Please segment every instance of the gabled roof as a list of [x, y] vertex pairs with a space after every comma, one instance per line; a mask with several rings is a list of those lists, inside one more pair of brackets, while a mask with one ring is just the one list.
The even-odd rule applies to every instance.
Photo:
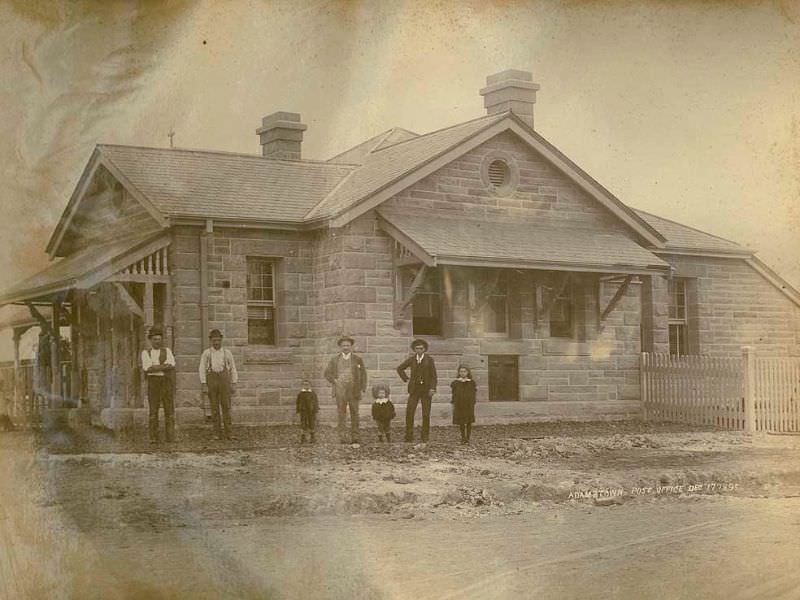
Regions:
[[[380, 205], [383, 200], [502, 131], [511, 130], [625, 222], [650, 245], [661, 250], [751, 255], [750, 251], [732, 242], [645, 212], [629, 208], [551, 144], [510, 112], [482, 117], [423, 135], [400, 128], [392, 128], [325, 162], [304, 160], [277, 160], [256, 155], [192, 150], [106, 145], [97, 146], [48, 245], [48, 253], [55, 255], [72, 218], [76, 214], [82, 193], [98, 165], [104, 165], [152, 215], [164, 227], [174, 218], [219, 219], [292, 226], [330, 221], [335, 226], [340, 226], [365, 211]], [[344, 164], [345, 159], [359, 164]]]
[[100, 144], [96, 147], [48, 244], [47, 252], [54, 256], [98, 165], [104, 165], [164, 228], [172, 217], [210, 219], [248, 220], [255, 222], [300, 224], [306, 212], [323, 199], [356, 166], [315, 161], [271, 159], [256, 155], [164, 148], [154, 148]]
[[300, 222], [310, 207], [322, 200], [342, 178], [355, 169], [356, 166], [304, 160], [278, 160], [255, 155], [177, 149], [146, 148], [125, 146], [99, 145], [100, 154], [123, 172], [130, 182], [168, 216], [189, 216], [205, 218], [240, 219], [274, 222]]
[[506, 115], [490, 115], [413, 138], [365, 155], [363, 164], [356, 169], [319, 204], [306, 214], [306, 219], [322, 219], [337, 215], [367, 197], [382, 189], [399, 177], [409, 173], [442, 153], [447, 151], [503, 119]]
[[642, 218], [666, 237], [666, 243], [663, 251], [675, 250], [715, 252], [748, 255], [752, 256], [753, 252], [730, 240], [725, 239], [641, 210], [634, 209]]
[[661, 234], [515, 115], [509, 111], [494, 115], [489, 115], [392, 145], [367, 155], [362, 166], [355, 170], [346, 178], [317, 206], [306, 215], [307, 219], [332, 219], [333, 226], [341, 226], [368, 210], [376, 207], [393, 195], [502, 132], [511, 131], [543, 156], [650, 244], [657, 247], [663, 245], [664, 239]]
[[518, 220], [494, 221], [403, 213], [395, 211], [379, 210], [382, 226], [391, 235], [430, 266], [442, 265], [493, 266], [641, 274], [655, 271], [668, 272], [670, 265], [623, 234], [565, 227], [542, 226]]
[[355, 164], [361, 165], [368, 154], [386, 147], [418, 136], [418, 134], [399, 127], [394, 127], [375, 136], [329, 159], [328, 162], [335, 163]]

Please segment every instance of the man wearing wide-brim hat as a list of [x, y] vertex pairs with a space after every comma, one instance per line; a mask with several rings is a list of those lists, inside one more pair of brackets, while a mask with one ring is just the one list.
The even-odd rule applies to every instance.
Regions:
[[[227, 348], [222, 348], [223, 333], [218, 329], [213, 329], [209, 335], [211, 346], [203, 351], [201, 356], [198, 371], [203, 393], [207, 394], [211, 408], [215, 439], [231, 439], [231, 396], [235, 394], [238, 376], [233, 355]], [[220, 410], [223, 416], [220, 420]]]
[[152, 348], [143, 351], [141, 357], [143, 370], [146, 376], [148, 393], [149, 417], [149, 437], [151, 445], [159, 442], [159, 409], [163, 406], [165, 427], [165, 438], [167, 442], [175, 442], [175, 419], [173, 387], [176, 361], [172, 352], [169, 348], [163, 346], [163, 331], [157, 327], [152, 327], [147, 335]]
[[359, 404], [362, 393], [366, 390], [367, 374], [363, 360], [351, 351], [355, 343], [352, 337], [342, 336], [337, 341], [340, 352], [331, 358], [324, 373], [325, 379], [332, 385], [337, 407], [337, 427], [339, 434], [340, 442], [346, 443], [345, 432], [345, 424], [347, 411], [349, 406], [351, 425], [351, 443], [359, 443]]
[[[422, 404], [422, 421], [421, 442], [427, 442], [429, 437], [431, 405], [437, 386], [437, 374], [434, 360], [428, 353], [428, 342], [423, 339], [415, 339], [410, 346], [415, 353], [397, 367], [397, 372], [402, 380], [408, 383], [409, 396], [406, 408], [406, 421], [405, 442], [413, 442], [413, 430], [416, 408], [418, 404]], [[410, 376], [405, 372], [410, 369]]]

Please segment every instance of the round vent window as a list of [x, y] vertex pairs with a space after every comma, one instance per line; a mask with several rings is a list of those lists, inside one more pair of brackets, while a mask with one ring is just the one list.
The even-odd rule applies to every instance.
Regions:
[[495, 196], [509, 196], [515, 192], [519, 184], [519, 168], [515, 159], [511, 154], [503, 151], [496, 150], [490, 152], [483, 158], [480, 171], [481, 180], [488, 190], [489, 193]]
[[508, 164], [502, 160], [498, 159], [491, 162], [488, 167], [488, 177], [490, 184], [496, 188], [501, 188], [509, 184], [510, 178], [510, 170]]

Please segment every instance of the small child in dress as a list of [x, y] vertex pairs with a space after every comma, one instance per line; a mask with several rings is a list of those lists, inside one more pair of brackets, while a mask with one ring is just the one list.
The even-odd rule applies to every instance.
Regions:
[[461, 436], [461, 444], [469, 444], [472, 425], [475, 421], [476, 385], [475, 381], [471, 378], [471, 371], [467, 366], [460, 365], [457, 372], [458, 377], [451, 383], [453, 411], [453, 423], [459, 425]]
[[296, 401], [296, 411], [300, 416], [302, 432], [300, 442], [305, 443], [307, 434], [309, 434], [311, 443], [315, 443], [315, 435], [316, 415], [319, 409], [318, 398], [316, 394], [311, 387], [310, 381], [303, 379], [301, 391], [298, 393]]
[[396, 416], [394, 405], [389, 398], [390, 390], [388, 386], [384, 384], [373, 385], [372, 391], [374, 402], [372, 406], [372, 417], [377, 423], [379, 434], [379, 441], [391, 442], [390, 427], [391, 420]]

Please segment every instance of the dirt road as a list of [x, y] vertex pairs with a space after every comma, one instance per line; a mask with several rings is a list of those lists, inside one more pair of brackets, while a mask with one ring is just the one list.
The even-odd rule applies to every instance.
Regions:
[[[717, 498], [692, 502], [678, 501], [599, 509], [569, 507], [515, 516], [496, 516], [461, 522], [439, 519], [388, 520], [378, 517], [267, 518], [256, 522], [232, 523], [222, 527], [159, 532], [100, 531], [95, 539], [100, 548], [113, 548], [102, 563], [112, 568], [113, 590], [127, 590], [121, 597], [162, 598], [296, 598], [490, 599], [533, 598], [771, 599], [800, 597], [800, 575], [795, 567], [800, 556], [800, 500]], [[107, 591], [97, 597], [111, 597]]]
[[438, 431], [439, 442], [425, 446], [369, 444], [355, 449], [329, 443], [300, 448], [281, 432], [269, 430], [270, 442], [243, 449], [200, 447], [191, 438], [175, 452], [141, 452], [135, 441], [70, 440], [70, 431], [39, 440], [25, 433], [0, 438], [0, 598], [160, 599], [175, 598], [395, 598], [800, 598], [800, 463], [798, 438], [756, 438], [721, 432], [662, 430], [636, 425], [624, 428], [601, 426], [552, 431], [543, 426], [486, 429], [474, 447], [459, 447]]

